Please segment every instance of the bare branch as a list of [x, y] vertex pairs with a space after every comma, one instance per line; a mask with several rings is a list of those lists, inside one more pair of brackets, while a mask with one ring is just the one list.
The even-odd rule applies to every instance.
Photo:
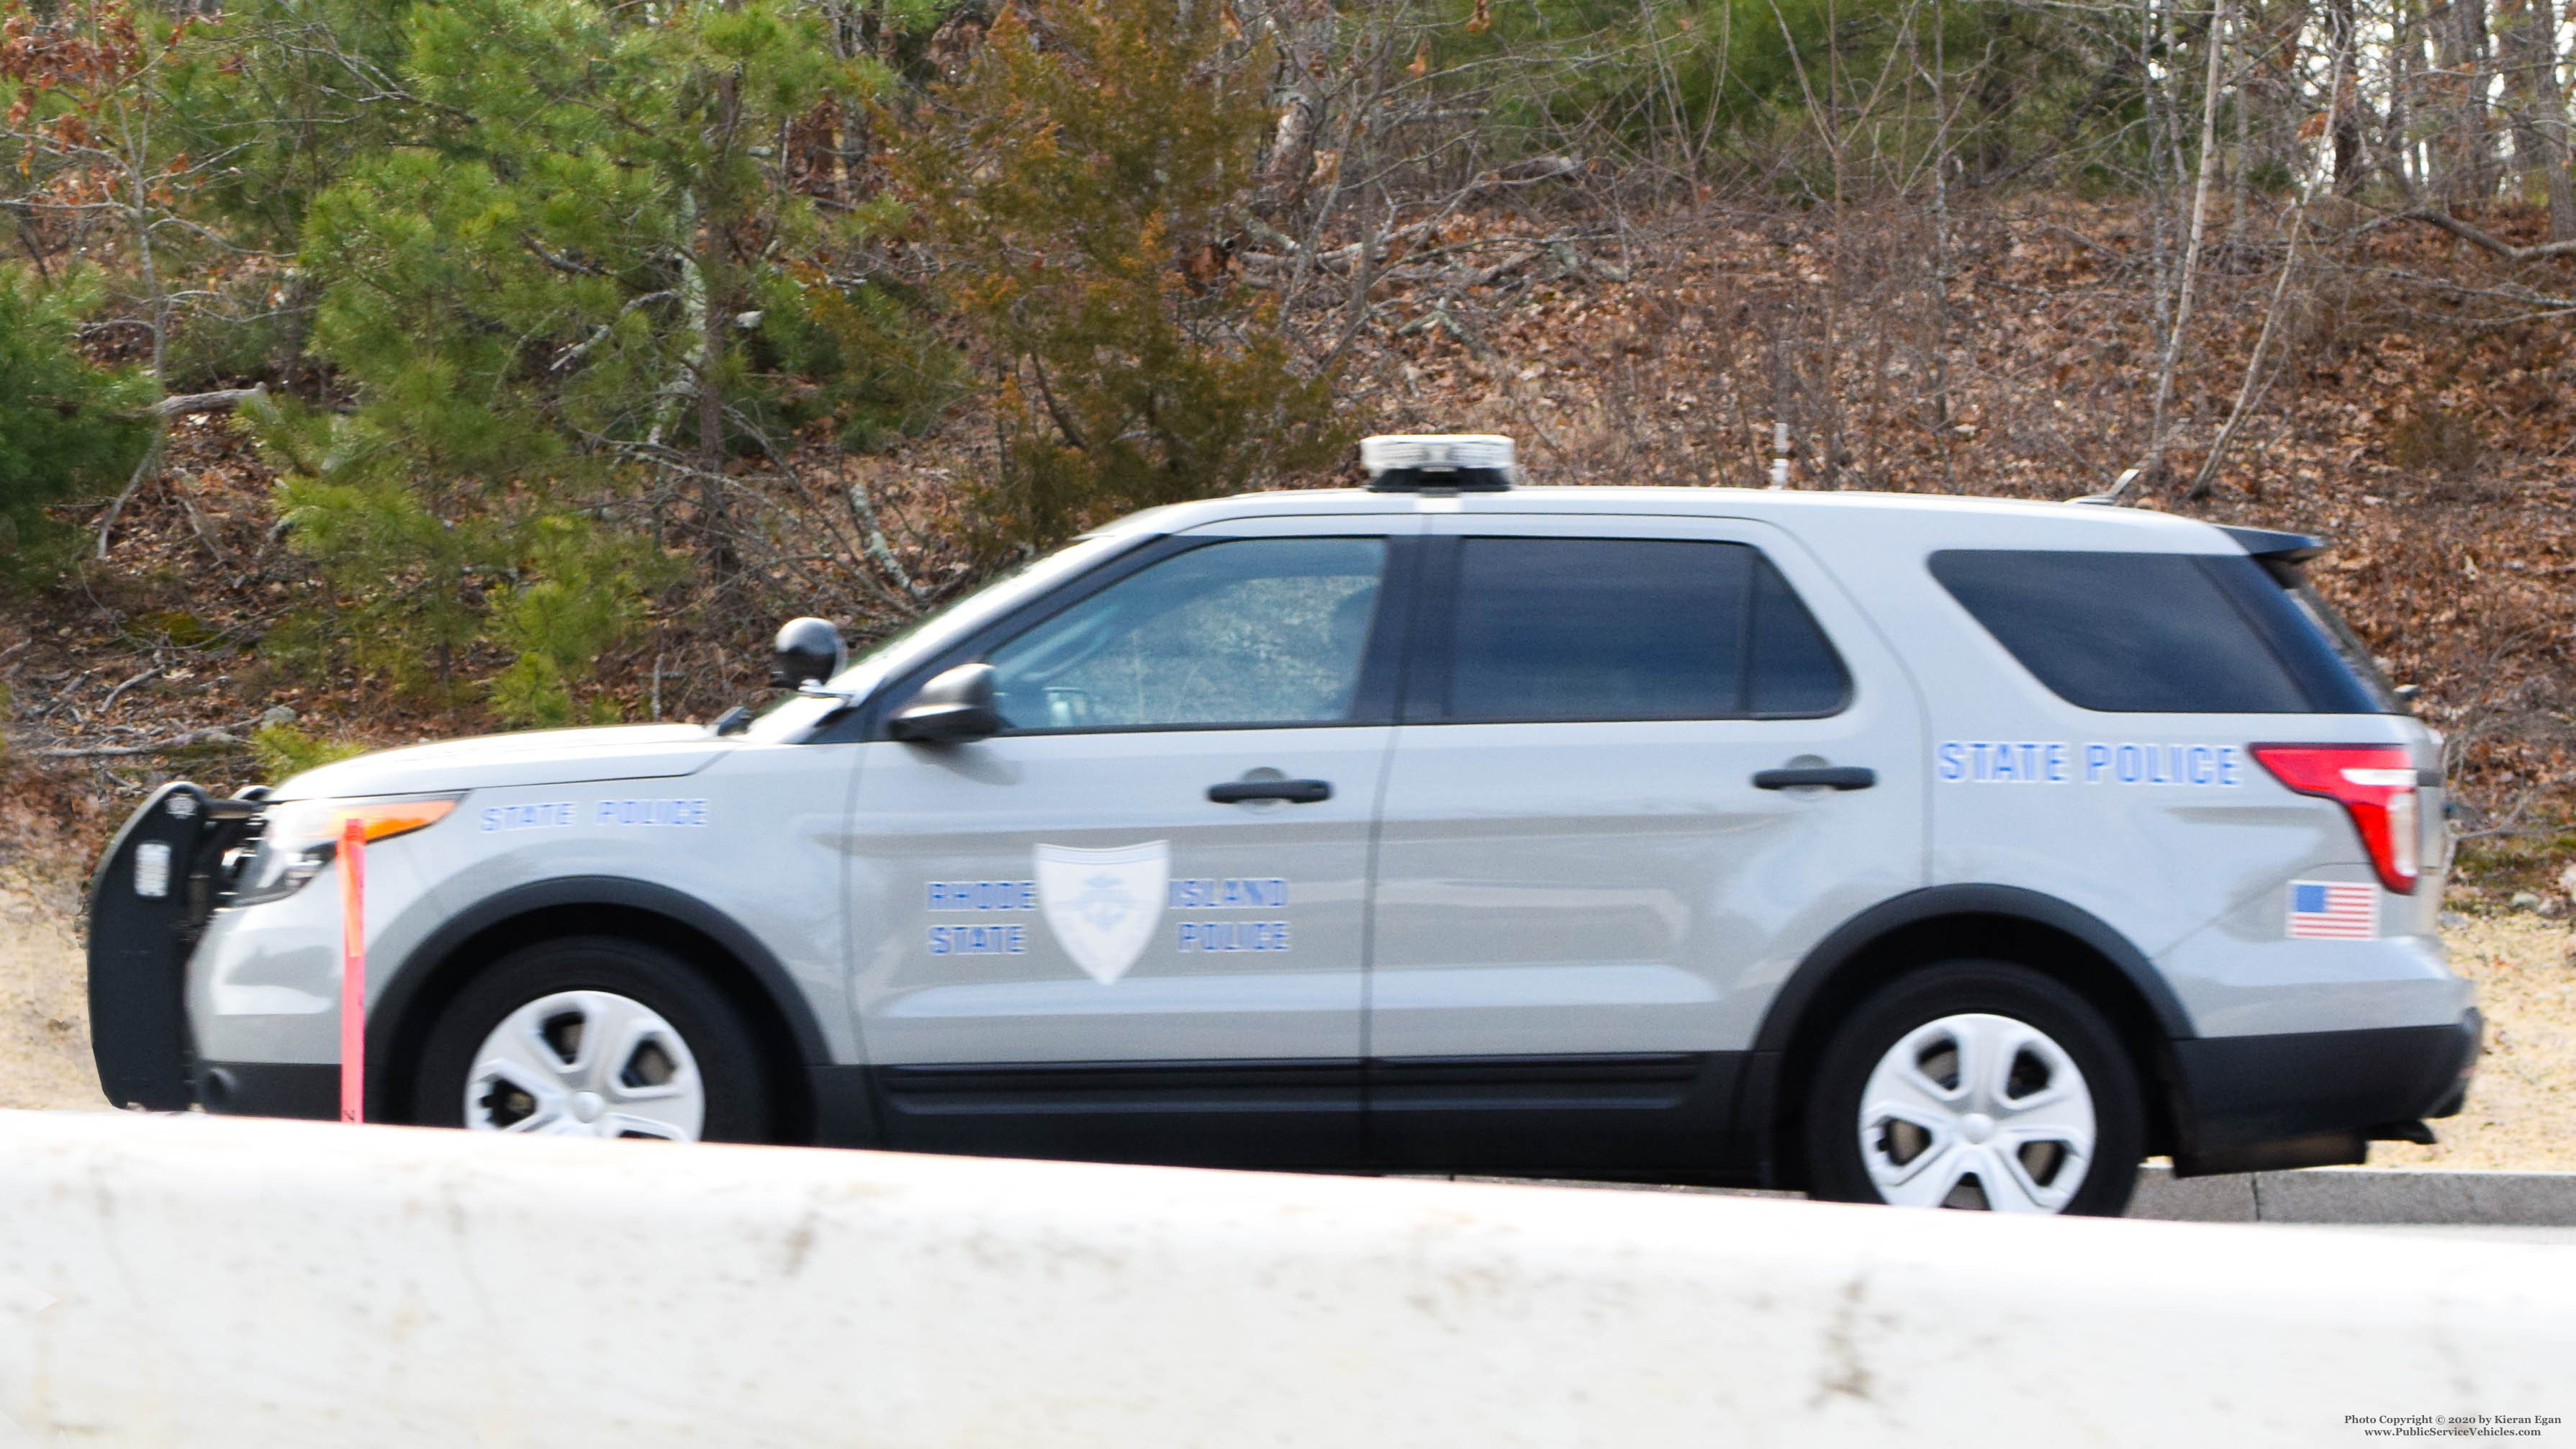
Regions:
[[570, 274], [599, 278], [607, 276], [604, 272], [579, 260], [550, 251], [531, 234], [520, 237], [523, 247], [550, 268]]
[[146, 408], [127, 415], [137, 419], [146, 418], [169, 419], [185, 416], [230, 411], [254, 398], [265, 396], [266, 388], [263, 384], [245, 389], [228, 389], [166, 397]]
[[250, 742], [232, 732], [257, 724], [256, 718], [230, 724], [187, 731], [169, 738], [135, 745], [111, 746], [48, 747], [25, 751], [29, 757], [47, 759], [120, 758], [163, 754], [205, 745], [217, 745], [248, 749]]
[[2529, 246], [2516, 246], [2450, 214], [2446, 209], [2425, 205], [2381, 219], [2386, 222], [2409, 221], [2420, 222], [2450, 233], [2510, 262], [2523, 263], [2576, 254], [2576, 240], [2555, 241]]

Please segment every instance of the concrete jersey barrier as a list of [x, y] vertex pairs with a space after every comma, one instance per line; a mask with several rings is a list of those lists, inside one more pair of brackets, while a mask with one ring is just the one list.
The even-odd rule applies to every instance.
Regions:
[[2576, 1254], [2554, 1248], [2181, 1223], [2033, 1220], [1728, 1198], [743, 1148], [600, 1143], [244, 1120], [0, 1112], [0, 1441], [212, 1446], [673, 1445], [1158, 1449], [1162, 1446], [1976, 1445], [2354, 1444], [2371, 1416], [2566, 1415], [2576, 1404]]

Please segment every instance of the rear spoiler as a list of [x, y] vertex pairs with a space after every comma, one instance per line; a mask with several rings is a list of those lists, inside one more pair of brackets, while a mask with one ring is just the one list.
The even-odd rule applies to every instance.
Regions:
[[[2339, 615], [2314, 595], [2299, 567], [2327, 550], [2326, 540], [2299, 533], [2220, 525], [2284, 590], [2307, 595], [2313, 615], [2348, 664], [2373, 690], [2394, 701], [2398, 712], [2409, 712], [2420, 691], [2418, 685], [2394, 686], [2387, 680], [2377, 660]], [[2439, 784], [2438, 771], [2429, 783]]]
[[2221, 525], [2222, 529], [2285, 588], [2295, 588], [2300, 582], [2296, 567], [2321, 555], [2328, 547], [2325, 541], [2317, 537], [2291, 532]]

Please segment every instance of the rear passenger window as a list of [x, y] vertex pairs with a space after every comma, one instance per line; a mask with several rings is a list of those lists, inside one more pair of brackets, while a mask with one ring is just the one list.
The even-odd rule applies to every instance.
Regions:
[[2109, 712], [2242, 713], [2367, 713], [2377, 708], [2317, 628], [2250, 557], [2074, 551], [1949, 550], [1931, 555], [1932, 574], [2023, 666], [2060, 697], [2082, 708]]
[[1715, 542], [1541, 538], [1469, 538], [1461, 543], [1446, 677], [1435, 690], [1441, 717], [1460, 722], [1698, 719], [1831, 714], [1842, 707], [1850, 686], [1842, 662], [1784, 580], [1753, 547]]

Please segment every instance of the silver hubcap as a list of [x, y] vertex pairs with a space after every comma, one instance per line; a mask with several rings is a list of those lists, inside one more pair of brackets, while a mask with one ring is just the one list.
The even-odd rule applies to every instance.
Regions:
[[1865, 1086], [1858, 1125], [1862, 1156], [1880, 1196], [1890, 1204], [2051, 1213], [2062, 1211], [2085, 1179], [2096, 1145], [2095, 1116], [2087, 1084], [2070, 1056], [2052, 1038], [2023, 1022], [1999, 1015], [1974, 1013], [1942, 1017], [1907, 1034], [1882, 1057]]
[[483, 1041], [464, 1090], [464, 1120], [471, 1130], [692, 1141], [700, 1136], [705, 1114], [705, 1089], [687, 1044], [666, 1019], [636, 1000], [608, 992], [585, 990], [552, 994], [512, 1011]]

